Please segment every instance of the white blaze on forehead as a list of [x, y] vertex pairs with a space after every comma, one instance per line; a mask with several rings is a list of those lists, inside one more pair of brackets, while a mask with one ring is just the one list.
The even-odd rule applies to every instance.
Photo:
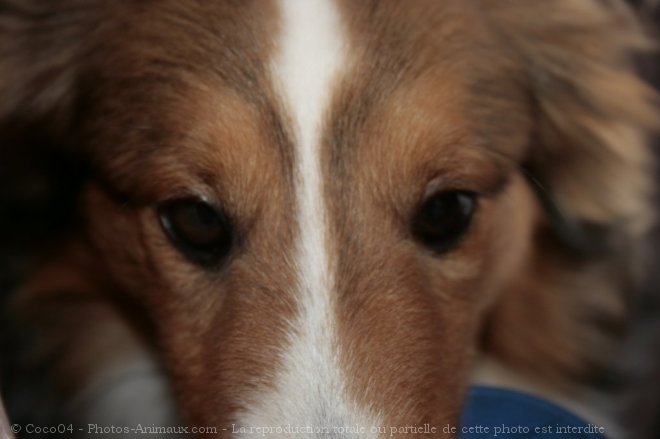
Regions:
[[[377, 437], [369, 431], [379, 423], [351, 401], [337, 351], [338, 342], [331, 299], [333, 280], [327, 243], [328, 235], [328, 220], [324, 198], [321, 159], [323, 121], [327, 113], [333, 87], [345, 62], [345, 48], [338, 10], [331, 0], [281, 0], [282, 25], [277, 54], [272, 65], [273, 82], [291, 119], [297, 162], [296, 181], [298, 235], [296, 253], [296, 265], [298, 272], [298, 288], [294, 293], [299, 303], [299, 315], [291, 324], [292, 329], [276, 380], [276, 388], [269, 394], [254, 395], [252, 401], [238, 419], [240, 426], [281, 426], [289, 424], [310, 427], [362, 425], [367, 432], [359, 437]], [[298, 437], [316, 437], [312, 434], [303, 434]]]

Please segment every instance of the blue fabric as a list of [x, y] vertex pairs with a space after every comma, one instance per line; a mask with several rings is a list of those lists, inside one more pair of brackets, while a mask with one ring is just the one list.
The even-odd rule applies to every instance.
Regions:
[[566, 410], [552, 403], [534, 396], [506, 389], [486, 387], [472, 387], [469, 392], [466, 407], [463, 413], [459, 435], [460, 439], [484, 439], [488, 438], [513, 439], [569, 438], [574, 439], [605, 439], [600, 426], [589, 424]]

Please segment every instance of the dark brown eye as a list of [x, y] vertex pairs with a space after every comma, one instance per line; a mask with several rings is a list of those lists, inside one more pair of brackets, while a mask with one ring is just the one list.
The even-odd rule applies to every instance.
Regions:
[[166, 202], [158, 208], [158, 212], [162, 226], [170, 240], [181, 252], [191, 260], [202, 265], [210, 266], [219, 263], [229, 252], [232, 242], [232, 234], [228, 219], [222, 212], [203, 201], [195, 199], [185, 199]]
[[469, 227], [476, 205], [476, 195], [468, 192], [450, 191], [436, 194], [425, 201], [419, 209], [413, 220], [413, 233], [416, 239], [437, 253], [444, 253], [456, 246]]

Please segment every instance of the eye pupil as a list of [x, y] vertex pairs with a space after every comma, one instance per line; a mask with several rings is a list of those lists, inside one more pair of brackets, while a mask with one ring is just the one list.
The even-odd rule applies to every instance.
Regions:
[[413, 235], [422, 243], [437, 253], [443, 253], [449, 251], [458, 243], [469, 227], [474, 211], [476, 203], [474, 194], [458, 191], [438, 193], [426, 200], [419, 209], [413, 221]]
[[228, 220], [224, 214], [207, 203], [199, 200], [179, 200], [166, 203], [158, 208], [161, 223], [170, 241], [186, 256], [194, 262], [204, 265], [212, 265], [219, 262], [228, 252], [231, 245], [231, 233]]

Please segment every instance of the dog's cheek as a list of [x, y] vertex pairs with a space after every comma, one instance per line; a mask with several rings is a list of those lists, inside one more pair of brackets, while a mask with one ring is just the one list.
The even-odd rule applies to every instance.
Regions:
[[486, 312], [498, 298], [502, 291], [507, 289], [516, 279], [519, 273], [528, 271], [534, 247], [534, 231], [542, 216], [539, 205], [532, 192], [521, 177], [516, 175], [502, 194], [492, 201], [492, 209], [487, 219], [489, 231], [488, 245], [483, 249], [483, 254], [486, 260], [487, 274], [484, 280], [479, 307], [480, 312]]
[[[108, 301], [119, 305], [124, 316], [135, 321], [148, 332], [147, 336], [163, 367], [170, 376], [183, 416], [189, 419], [197, 419], [194, 414], [204, 401], [205, 389], [199, 384], [200, 376], [207, 378], [201, 358], [202, 346], [211, 351], [200, 339], [200, 335], [208, 331], [206, 313], [194, 313], [195, 296], [191, 292], [196, 292], [198, 298], [203, 291], [186, 272], [174, 250], [170, 248], [160, 230], [155, 214], [148, 209], [122, 206], [106, 193], [97, 187], [90, 187], [84, 196], [86, 236], [96, 258], [98, 266], [103, 270], [108, 281], [114, 285], [112, 297], [107, 297]], [[194, 371], [197, 378], [188, 376], [187, 371]], [[188, 298], [181, 300], [188, 292]]]
[[225, 425], [232, 414], [241, 410], [246, 402], [245, 396], [254, 393], [255, 388], [262, 392], [269, 387], [278, 367], [277, 362], [290, 329], [286, 322], [292, 319], [295, 306], [289, 293], [293, 282], [289, 272], [275, 263], [268, 263], [255, 254], [265, 254], [265, 249], [250, 249], [249, 254], [218, 270], [206, 270], [189, 262], [170, 245], [160, 227], [155, 213], [148, 209], [128, 209], [116, 204], [100, 190], [89, 190], [86, 201], [89, 237], [111, 279], [118, 285], [124, 300], [132, 305], [138, 318], [146, 320], [153, 333], [152, 341], [169, 376], [182, 414], [186, 421], [195, 425]]

